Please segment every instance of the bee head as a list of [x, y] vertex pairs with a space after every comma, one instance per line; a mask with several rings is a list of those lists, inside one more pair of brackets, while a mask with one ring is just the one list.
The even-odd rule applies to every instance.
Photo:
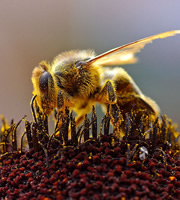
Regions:
[[48, 115], [49, 115], [55, 106], [56, 102], [55, 96], [56, 92], [55, 88], [55, 84], [53, 76], [49, 71], [50, 67], [48, 63], [44, 61], [43, 61], [36, 67], [35, 67], [32, 73], [32, 81], [34, 89], [33, 94], [36, 95], [37, 95], [37, 101], [38, 105], [43, 111], [45, 113]]

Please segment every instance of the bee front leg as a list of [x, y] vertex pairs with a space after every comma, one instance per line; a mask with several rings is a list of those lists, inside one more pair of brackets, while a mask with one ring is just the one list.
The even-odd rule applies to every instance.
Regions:
[[58, 110], [62, 109], [64, 106], [64, 100], [62, 92], [60, 90], [58, 91], [57, 100], [57, 106]]
[[54, 111], [56, 111], [55, 114], [55, 123], [56, 125], [55, 124], [56, 129], [61, 127], [63, 118], [65, 116], [65, 112], [64, 99], [62, 92], [59, 90], [57, 96], [57, 110]]
[[116, 93], [114, 85], [112, 81], [108, 80], [109, 81], [106, 81], [99, 93], [98, 93], [96, 98], [98, 102], [100, 102], [102, 105], [103, 103], [106, 104], [108, 103], [112, 104], [116, 103], [117, 99], [116, 97]]

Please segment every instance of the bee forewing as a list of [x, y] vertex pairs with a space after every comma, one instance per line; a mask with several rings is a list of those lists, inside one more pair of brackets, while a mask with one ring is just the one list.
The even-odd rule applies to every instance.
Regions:
[[89, 65], [93, 63], [104, 66], [127, 64], [137, 63], [137, 59], [134, 55], [142, 50], [140, 49], [143, 49], [145, 45], [152, 42], [153, 40], [160, 39], [176, 35], [176, 34], [180, 34], [180, 30], [173, 30], [171, 31], [170, 31], [162, 33], [148, 37], [141, 39], [125, 45], [112, 49], [89, 60], [87, 62], [88, 66]]
[[126, 50], [128, 51], [122, 51], [114, 53], [111, 54], [113, 55], [109, 55], [99, 59], [96, 62], [95, 60], [96, 64], [104, 66], [118, 65], [133, 64], [137, 62], [138, 60], [135, 56], [133, 52], [130, 50]]

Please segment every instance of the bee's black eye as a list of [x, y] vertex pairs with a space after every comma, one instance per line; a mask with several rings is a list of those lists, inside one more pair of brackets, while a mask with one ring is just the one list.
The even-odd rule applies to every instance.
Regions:
[[51, 74], [49, 72], [45, 71], [44, 71], [40, 77], [39, 81], [39, 85], [41, 92], [48, 93], [48, 84], [50, 81], [51, 85], [53, 81]]

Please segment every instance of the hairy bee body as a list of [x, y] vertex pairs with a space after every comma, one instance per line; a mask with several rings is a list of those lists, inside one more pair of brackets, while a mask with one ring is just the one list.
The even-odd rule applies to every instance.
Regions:
[[146, 44], [156, 39], [175, 35], [180, 33], [180, 31], [168, 31], [170, 32], [163, 33], [142, 39], [126, 45], [113, 49], [98, 56], [95, 56], [94, 52], [90, 50], [77, 50], [65, 52], [57, 56], [51, 64], [44, 61], [39, 64], [33, 71], [32, 76], [32, 81], [34, 88], [33, 94], [37, 96], [36, 99], [39, 107], [46, 115], [50, 115], [56, 107], [58, 111], [65, 112], [65, 107], [69, 107], [69, 109], [75, 111], [77, 114], [77, 124], [81, 123], [87, 113], [91, 111], [92, 107], [95, 103], [99, 103], [106, 108], [108, 104], [113, 105], [116, 110], [119, 109], [123, 115], [130, 112], [133, 109], [137, 110], [137, 121], [145, 112], [155, 117], [159, 116], [159, 107], [154, 101], [144, 95], [133, 80], [123, 68], [119, 67], [111, 68], [105, 66], [117, 65], [127, 63], [133, 63], [137, 60], [134, 56], [135, 53], [140, 51]]
[[[112, 69], [108, 68], [103, 68], [99, 65], [93, 64], [90, 66], [82, 65], [85, 60], [90, 59], [94, 56], [94, 52], [88, 50], [86, 51], [78, 51], [76, 50], [63, 53], [56, 57], [52, 65], [49, 65], [45, 62], [41, 62], [39, 66], [34, 69], [32, 81], [36, 87], [35, 78], [38, 76], [40, 86], [37, 91], [34, 91], [34, 95], [35, 94], [41, 93], [37, 96], [38, 104], [43, 111], [48, 115], [56, 108], [59, 110], [64, 111], [66, 105], [67, 106], [78, 114], [77, 119], [77, 123], [79, 123], [83, 120], [85, 115], [91, 111], [92, 107], [95, 103], [100, 103], [106, 107], [109, 103], [113, 104], [118, 103], [123, 113], [130, 112], [134, 104], [138, 105], [137, 109], [141, 107], [146, 110], [146, 107], [149, 108], [148, 112], [153, 112], [156, 116], [158, 111], [158, 106], [155, 104], [150, 106], [146, 98], [132, 79], [123, 68], [120, 67]], [[112, 98], [108, 93], [108, 89], [112, 94]], [[110, 82], [110, 86], [106, 84]], [[38, 72], [42, 69], [41, 73]]]

